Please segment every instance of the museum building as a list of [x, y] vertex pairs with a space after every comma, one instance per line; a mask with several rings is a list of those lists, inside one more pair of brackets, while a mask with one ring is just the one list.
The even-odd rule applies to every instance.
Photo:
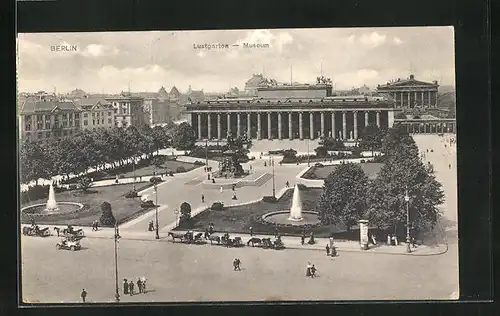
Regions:
[[245, 98], [221, 98], [216, 100], [191, 102], [186, 105], [186, 111], [191, 117], [191, 124], [199, 140], [208, 139], [225, 139], [228, 134], [239, 136], [246, 134], [252, 139], [314, 139], [324, 136], [332, 136], [345, 140], [357, 140], [365, 126], [369, 124], [375, 124], [381, 128], [391, 128], [394, 123], [394, 112], [395, 102], [391, 98], [367, 96], [332, 96], [332, 85], [327, 83], [320, 83], [312, 85], [303, 84], [299, 85], [269, 85], [256, 88], [256, 96]]

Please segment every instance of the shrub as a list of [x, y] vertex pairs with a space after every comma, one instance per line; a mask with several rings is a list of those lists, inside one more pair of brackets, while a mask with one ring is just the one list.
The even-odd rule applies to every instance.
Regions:
[[190, 220], [191, 218], [191, 205], [188, 203], [187, 202], [183, 202], [180, 206], [180, 222], [185, 222]]
[[273, 203], [277, 203], [277, 200], [275, 196], [264, 196], [262, 199], [263, 202]]
[[365, 163], [366, 162], [363, 158], [362, 160], [361, 158], [360, 163]]
[[321, 168], [319, 167], [324, 167], [324, 165], [320, 163], [317, 163], [313, 166], [317, 167]]
[[99, 222], [101, 226], [112, 227], [116, 224], [116, 220], [112, 212], [112, 209], [110, 203], [105, 201], [101, 205], [102, 214], [99, 220]]
[[49, 185], [36, 185], [32, 187], [29, 187], [27, 191], [21, 193], [21, 203], [26, 203], [31, 201], [32, 200], [36, 200], [49, 197], [48, 196]]
[[168, 176], [174, 176], [174, 174], [171, 170], [168, 174], [170, 175]]
[[177, 166], [176, 173], [181, 173], [186, 172], [186, 170], [184, 166], [179, 166], [178, 168]]
[[141, 202], [141, 208], [145, 209], [150, 208], [154, 208], [156, 206], [152, 200], [149, 200]]
[[197, 159], [194, 163], [194, 165], [201, 166], [205, 165], [205, 163], [198, 160]]
[[133, 198], [138, 197], [137, 191], [132, 190], [127, 193], [125, 195], [126, 198]]
[[214, 202], [211, 207], [211, 210], [216, 211], [222, 211], [224, 208], [224, 204], [221, 202]]
[[119, 179], [123, 179], [125, 177], [124, 174], [119, 174], [118, 177]]
[[156, 184], [161, 183], [162, 181], [161, 177], [151, 177], [150, 180], [151, 183]]
[[322, 157], [320, 158], [326, 157], [328, 153], [327, 154], [327, 150], [326, 147], [322, 146], [318, 146], [320, 147], [315, 148], [316, 156], [318, 157]]
[[86, 176], [84, 177], [80, 177], [78, 181], [78, 183], [83, 192], [87, 192], [88, 190], [92, 185], [93, 184], [90, 178]]

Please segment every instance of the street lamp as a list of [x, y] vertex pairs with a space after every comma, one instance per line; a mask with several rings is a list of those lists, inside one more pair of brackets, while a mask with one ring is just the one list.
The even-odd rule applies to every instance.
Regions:
[[410, 242], [410, 228], [409, 209], [409, 202], [410, 198], [408, 194], [408, 190], [407, 189], [405, 195], [404, 199], [406, 202], [407, 210], [406, 214], [407, 220], [406, 226], [407, 230], [406, 231], [406, 236], [407, 252], [410, 253], [411, 253]]
[[158, 202], [157, 185], [155, 180], [154, 184], [155, 196], [155, 212], [156, 226], [155, 235], [155, 239], [159, 239], [159, 230], [158, 213]]
[[115, 300], [118, 304], [120, 301], [119, 287], [118, 280], [118, 270], [117, 251], [117, 246], [118, 240], [120, 237], [118, 231], [117, 221], [115, 221], [115, 225], [114, 244], [114, 253], [115, 273]]
[[206, 141], [206, 165], [205, 163], [206, 169], [204, 170], [208, 170], [208, 138]]
[[177, 208], [176, 210], [175, 208], [174, 213], [176, 216], [176, 225], [174, 226], [178, 227], [180, 225], [179, 218], [179, 212]]
[[272, 187], [273, 195], [274, 199], [276, 197], [275, 190], [275, 175], [274, 162], [274, 158], [275, 157], [271, 156], [272, 172]]
[[308, 167], [310, 166], [310, 162], [309, 147], [309, 138], [307, 138], [307, 155], [308, 163]]
[[135, 193], [136, 187], [136, 181], [135, 166], [136, 160], [134, 156], [133, 158], [133, 190]]

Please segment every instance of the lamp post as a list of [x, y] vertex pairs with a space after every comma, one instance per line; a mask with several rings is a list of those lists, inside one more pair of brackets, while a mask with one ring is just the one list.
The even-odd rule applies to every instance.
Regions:
[[176, 210], [175, 208], [174, 213], [176, 216], [176, 227], [178, 227], [180, 223], [179, 222], [179, 212], [177, 208]]
[[205, 163], [206, 169], [204, 170], [208, 170], [208, 140], [207, 138], [205, 146], [206, 148], [206, 165]]
[[407, 211], [406, 214], [407, 221], [406, 226], [406, 236], [407, 252], [410, 253], [411, 253], [410, 242], [410, 227], [409, 208], [409, 202], [410, 198], [408, 194], [408, 190], [407, 189], [405, 195], [404, 199], [406, 202]]
[[159, 230], [158, 213], [158, 202], [157, 185], [155, 180], [154, 184], [155, 196], [155, 214], [156, 226], [155, 235], [155, 239], [159, 239]]
[[309, 138], [307, 138], [307, 153], [308, 167], [310, 166], [310, 162], [309, 147]]
[[135, 165], [136, 161], [134, 156], [133, 159], [133, 191], [137, 190], [136, 189], [136, 178], [135, 169]]
[[274, 158], [275, 157], [271, 156], [272, 160], [271, 159], [272, 169], [272, 189], [274, 199], [276, 197], [275, 192], [275, 175], [274, 162]]
[[114, 253], [115, 273], [115, 300], [118, 304], [120, 301], [119, 287], [118, 280], [118, 270], [117, 251], [117, 245], [119, 237], [117, 222], [115, 220], [115, 225], [114, 244]]

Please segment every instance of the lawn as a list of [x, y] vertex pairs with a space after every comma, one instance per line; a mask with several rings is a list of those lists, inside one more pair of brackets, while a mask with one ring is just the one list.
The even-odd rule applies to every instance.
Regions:
[[[331, 165], [329, 166], [318, 167], [314, 166], [305, 173], [301, 178], [308, 179], [321, 179], [323, 180], [327, 178], [329, 174], [333, 172], [337, 167], [337, 165]], [[370, 180], [375, 179], [380, 171], [383, 165], [382, 163], [360, 163], [361, 167]]]
[[[176, 174], [178, 167], [183, 167], [186, 172], [194, 169], [200, 167], [192, 163], [170, 160], [164, 163], [161, 168], [157, 168], [153, 165], [151, 165], [135, 168], [135, 174], [137, 177], [142, 176], [148, 176], [153, 175], [154, 170], [159, 174], [165, 173], [167, 171], [171, 171]], [[128, 166], [125, 173], [123, 169], [114, 171], [108, 173], [111, 175], [122, 174], [126, 178], [134, 176], [133, 168]]]
[[[230, 233], [248, 233], [251, 226], [256, 234], [273, 234], [275, 231], [273, 225], [262, 224], [254, 219], [273, 211], [289, 210], [292, 204], [293, 190], [289, 189], [276, 203], [272, 203], [260, 201], [249, 205], [233, 207], [228, 207], [221, 211], [214, 211], [209, 209], [192, 218], [191, 225], [181, 224], [177, 230], [193, 229], [202, 231], [208, 227], [209, 223], [213, 223], [216, 231], [222, 231]], [[326, 225], [313, 228], [307, 231], [307, 233], [313, 232], [316, 237], [329, 237], [331, 233], [335, 234], [336, 238], [343, 239], [351, 239], [355, 240], [359, 237], [359, 233], [355, 230], [347, 233], [343, 225]], [[302, 187], [300, 191], [303, 210], [314, 211], [318, 199], [322, 192], [322, 189]], [[303, 230], [301, 227], [282, 227], [279, 232], [283, 235], [300, 236]]]
[[[140, 198], [125, 198], [124, 195], [133, 189], [133, 184], [121, 184], [119, 185], [91, 188], [87, 194], [80, 190], [76, 190], [60, 192], [55, 195], [56, 201], [75, 202], [89, 205], [89, 209], [73, 214], [62, 214], [58, 216], [50, 218], [43, 218], [37, 219], [37, 223], [42, 224], [66, 225], [69, 224], [77, 226], [90, 226], [93, 221], [100, 218], [102, 212], [100, 206], [105, 200], [111, 204], [113, 213], [118, 222], [122, 223], [129, 219], [137, 216], [147, 211], [140, 208]], [[21, 208], [30, 205], [42, 203], [46, 203], [46, 199], [38, 199], [22, 205]], [[23, 223], [28, 223], [30, 220], [22, 220]]]

